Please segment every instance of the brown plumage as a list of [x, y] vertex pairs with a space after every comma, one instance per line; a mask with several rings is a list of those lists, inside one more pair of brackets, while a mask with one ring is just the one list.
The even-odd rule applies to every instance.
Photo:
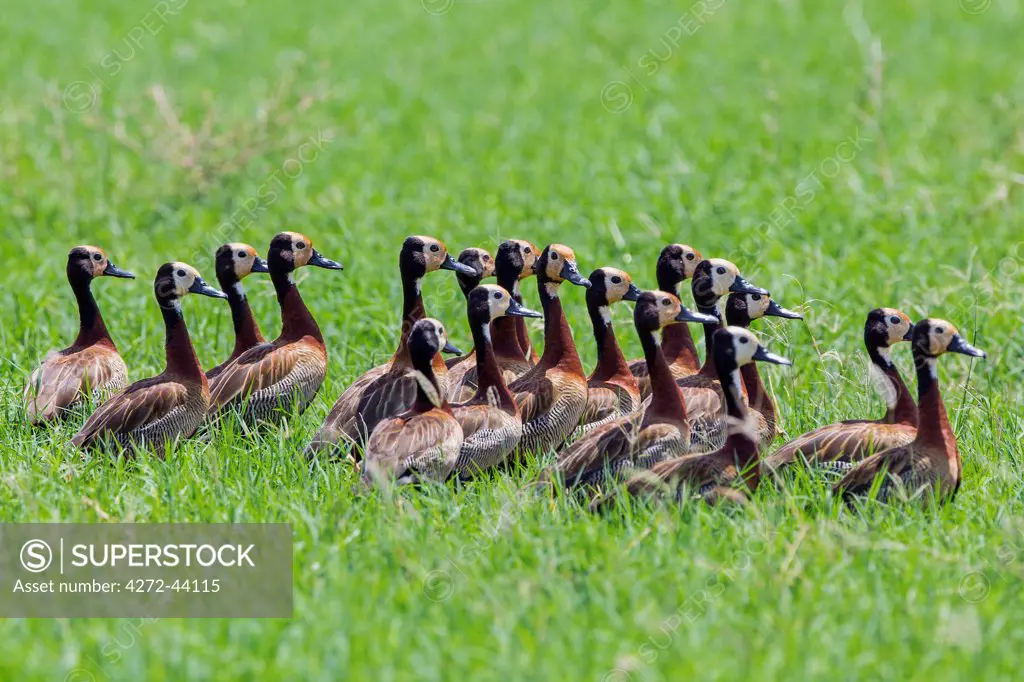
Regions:
[[385, 485], [392, 481], [399, 483], [442, 482], [450, 475], [458, 457], [463, 440], [462, 429], [453, 414], [434, 373], [440, 352], [448, 344], [444, 327], [436, 320], [425, 318], [413, 324], [407, 343], [412, 368], [410, 373], [416, 385], [416, 397], [411, 407], [398, 416], [382, 420], [375, 427], [368, 438], [364, 454], [363, 479], [367, 484]]
[[780, 470], [795, 462], [806, 461], [810, 466], [840, 472], [847, 470], [856, 462], [871, 454], [910, 443], [915, 438], [917, 427], [917, 407], [891, 356], [891, 347], [899, 342], [911, 340], [913, 325], [905, 313], [891, 308], [877, 308], [868, 314], [864, 330], [864, 341], [871, 364], [871, 370], [886, 400], [886, 413], [879, 420], [850, 420], [819, 427], [785, 444], [765, 460], [765, 465], [772, 470]]
[[269, 268], [252, 246], [240, 243], [227, 243], [218, 248], [215, 257], [216, 276], [221, 288], [227, 295], [232, 318], [235, 342], [231, 353], [227, 359], [207, 372], [207, 379], [212, 381], [227, 366], [245, 352], [254, 347], [264, 344], [265, 340], [254, 318], [243, 288], [241, 280], [253, 273], [269, 273]]
[[272, 239], [268, 254], [268, 265], [281, 310], [282, 328], [280, 335], [273, 341], [250, 348], [228, 365], [211, 383], [211, 414], [218, 416], [235, 410], [244, 424], [276, 423], [294, 410], [302, 412], [317, 393], [326, 375], [327, 353], [320, 329], [303, 300], [294, 281], [294, 273], [298, 268], [309, 265], [332, 270], [342, 270], [341, 264], [323, 257], [313, 246], [308, 236], [293, 232], [281, 232]]
[[134, 383], [112, 397], [95, 411], [71, 441], [74, 446], [86, 448], [108, 444], [123, 448], [131, 446], [157, 448], [157, 454], [166, 443], [190, 437], [205, 417], [210, 398], [207, 380], [194, 351], [182, 314], [180, 299], [191, 293], [226, 299], [225, 294], [208, 286], [195, 269], [185, 263], [165, 263], [158, 271], [153, 289], [164, 319], [166, 368], [160, 375]]
[[652, 383], [652, 396], [645, 410], [614, 419], [593, 429], [560, 454], [553, 469], [545, 474], [547, 480], [557, 478], [566, 486], [571, 488], [579, 485], [596, 486], [604, 482], [608, 473], [617, 476], [632, 470], [649, 468], [659, 461], [688, 452], [690, 447], [689, 428], [685, 405], [668, 363], [655, 336], [663, 327], [677, 323], [710, 321], [703, 315], [695, 314], [683, 308], [676, 296], [666, 292], [653, 291], [640, 294], [634, 312], [634, 325], [643, 347]]
[[[724, 395], [714, 364], [713, 340], [715, 331], [722, 327], [720, 322], [704, 324], [705, 340], [705, 362], [698, 373], [679, 380], [691, 423], [691, 443], [694, 451], [712, 451], [721, 444], [723, 437], [721, 418], [725, 411]], [[734, 264], [722, 259], [702, 260], [695, 269], [691, 286], [692, 293], [699, 312], [721, 319], [718, 307], [719, 300], [731, 292], [767, 295], [767, 291], [752, 285], [743, 278]]]
[[[446, 360], [447, 373], [448, 397], [450, 402], [464, 402], [471, 399], [476, 391], [476, 362], [475, 349], [466, 355]], [[471, 247], [464, 249], [459, 255], [456, 261], [473, 269], [474, 274], [457, 273], [457, 279], [461, 290], [468, 300], [470, 293], [485, 279], [494, 275], [494, 261], [488, 252], [479, 248]], [[471, 372], [472, 378], [466, 378]]]
[[566, 281], [589, 289], [591, 283], [580, 274], [573, 251], [565, 245], [553, 244], [545, 248], [536, 264], [539, 291], [544, 313], [545, 343], [544, 352], [537, 365], [509, 386], [519, 407], [525, 425], [519, 452], [545, 453], [560, 446], [578, 424], [586, 404], [587, 394], [587, 382], [558, 293], [561, 284]]
[[[754, 425], [744, 404], [739, 367], [758, 360], [787, 365], [789, 361], [764, 349], [751, 331], [738, 327], [725, 327], [715, 331], [713, 347], [713, 359], [725, 387], [724, 398], [730, 420], [727, 437], [723, 447], [711, 453], [687, 455], [658, 463], [648, 471], [638, 473], [626, 483], [625, 490], [629, 495], [640, 496], [663, 493], [680, 500], [686, 494], [718, 503], [729, 499], [743, 499], [743, 495], [755, 491], [760, 481], [761, 471]], [[592, 508], [599, 509], [608, 507], [616, 497], [614, 493], [595, 502]], [[723, 492], [727, 488], [735, 488], [741, 495]]]
[[598, 363], [588, 380], [588, 398], [581, 420], [581, 425], [573, 435], [577, 437], [597, 426], [636, 411], [640, 405], [640, 392], [636, 379], [631, 372], [618, 343], [612, 322], [610, 305], [620, 301], [636, 302], [641, 292], [633, 283], [628, 273], [614, 268], [607, 267], [597, 269], [590, 274], [591, 288], [586, 291], [586, 300], [598, 352]]
[[912, 442], [867, 457], [849, 471], [835, 487], [834, 492], [849, 502], [855, 497], [869, 494], [879, 476], [877, 499], [884, 502], [894, 499], [908, 499], [935, 495], [942, 502], [951, 501], [961, 486], [962, 463], [955, 435], [950, 424], [941, 395], [937, 371], [937, 357], [949, 352], [984, 358], [985, 353], [967, 343], [949, 321], [932, 318], [915, 323], [912, 334], [912, 345], [918, 381], [918, 430]]
[[[417, 395], [417, 383], [410, 374], [412, 363], [408, 347], [409, 335], [415, 323], [425, 317], [421, 288], [423, 279], [428, 273], [443, 269], [467, 275], [473, 275], [473, 269], [458, 262], [450, 256], [444, 244], [432, 237], [410, 236], [404, 241], [400, 252], [399, 267], [403, 289], [403, 321], [396, 351], [389, 362], [373, 368], [355, 380], [334, 403], [325, 421], [306, 450], [307, 456], [312, 456], [323, 450], [334, 455], [339, 448], [354, 445], [361, 446], [375, 426], [383, 420], [401, 414], [412, 407]], [[434, 358], [434, 374], [443, 391], [447, 392], [447, 367], [439, 355]], [[358, 460], [361, 455], [356, 447], [350, 451], [352, 458]]]
[[[656, 276], [659, 289], [679, 297], [679, 285], [692, 277], [697, 266], [703, 260], [700, 252], [690, 246], [683, 244], [669, 244], [662, 250], [656, 265]], [[662, 333], [662, 351], [675, 378], [680, 379], [697, 373], [701, 367], [696, 346], [687, 324], [667, 326]], [[646, 400], [651, 390], [646, 360], [641, 358], [631, 362], [629, 366], [638, 383], [641, 399]]]
[[73, 248], [68, 255], [66, 273], [78, 305], [80, 322], [78, 335], [70, 346], [58, 351], [51, 351], [26, 380], [23, 395], [28, 419], [34, 424], [42, 424], [60, 416], [81, 403], [86, 396], [97, 402], [124, 386], [127, 380], [127, 368], [108, 332], [91, 290], [92, 279], [103, 276], [134, 278], [134, 274], [120, 269], [109, 261], [105, 253], [97, 247], [85, 245]]
[[454, 472], [462, 478], [468, 478], [502, 463], [518, 444], [522, 436], [523, 425], [517, 405], [505, 382], [494, 354], [491, 331], [491, 322], [505, 316], [541, 317], [540, 313], [529, 310], [518, 304], [507, 290], [495, 285], [481, 285], [469, 293], [467, 304], [467, 313], [475, 344], [475, 361], [479, 382], [475, 395], [467, 402], [452, 406], [453, 414], [462, 427], [464, 439]]

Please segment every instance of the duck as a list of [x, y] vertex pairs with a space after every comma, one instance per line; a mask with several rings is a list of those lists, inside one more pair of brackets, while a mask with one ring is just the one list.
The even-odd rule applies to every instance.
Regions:
[[509, 385], [521, 413], [524, 425], [519, 451], [541, 454], [558, 448], [579, 424], [586, 405], [588, 393], [587, 380], [559, 296], [560, 286], [566, 282], [589, 289], [592, 283], [580, 274], [575, 254], [568, 246], [558, 243], [547, 245], [534, 265], [544, 317], [544, 351], [537, 364]]
[[799, 460], [814, 468], [833, 473], [844, 473], [871, 453], [909, 444], [916, 435], [918, 419], [917, 405], [892, 359], [891, 348], [897, 344], [912, 339], [913, 325], [908, 315], [898, 309], [879, 307], [869, 312], [864, 325], [864, 342], [870, 362], [871, 371], [882, 391], [886, 401], [886, 411], [879, 420], [848, 420], [819, 427], [788, 442], [765, 459], [765, 464], [771, 471], [779, 471]]
[[[530, 340], [525, 320], [519, 317], [502, 316], [495, 320], [492, 326], [492, 335], [496, 358], [506, 382], [511, 383], [530, 370], [539, 361], [536, 351]], [[523, 304], [521, 289], [521, 281], [535, 275], [535, 266], [541, 251], [529, 241], [517, 239], [509, 239], [500, 244], [495, 256], [495, 273], [498, 285], [510, 292], [519, 305]]]
[[[679, 297], [679, 285], [692, 277], [698, 265], [703, 259], [699, 251], [691, 246], [677, 243], [665, 246], [660, 253], [656, 266], [656, 277], [658, 289]], [[701, 365], [696, 346], [688, 325], [681, 324], [667, 326], [663, 331], [662, 350], [674, 376], [678, 379], [695, 374], [699, 371]], [[647, 363], [644, 357], [631, 362], [629, 366], [631, 373], [636, 377], [640, 391], [641, 398], [645, 400], [650, 394], [650, 379], [647, 373]]]
[[698, 374], [680, 378], [677, 383], [682, 390], [691, 422], [691, 442], [695, 451], [713, 451], [721, 441], [721, 416], [725, 411], [724, 395], [714, 363], [714, 332], [722, 327], [719, 300], [731, 293], [768, 295], [769, 291], [753, 285], [744, 278], [735, 264], [723, 259], [712, 258], [703, 260], [696, 266], [691, 284], [691, 290], [699, 313], [716, 317], [716, 321], [704, 324], [706, 358]]
[[498, 285], [479, 285], [468, 294], [467, 314], [474, 339], [476, 374], [479, 379], [475, 395], [469, 400], [452, 406], [452, 412], [462, 428], [464, 439], [454, 469], [454, 474], [463, 479], [469, 479], [502, 463], [519, 443], [523, 432], [523, 425], [519, 409], [498, 365], [493, 348], [491, 323], [504, 316], [541, 318], [541, 314], [520, 305], [509, 291]]
[[140, 448], [153, 448], [161, 455], [166, 444], [191, 437], [204, 419], [210, 403], [209, 385], [194, 349], [182, 314], [181, 299], [190, 294], [226, 299], [226, 294], [208, 285], [192, 266], [179, 262], [167, 262], [158, 269], [154, 283], [154, 292], [164, 320], [166, 366], [162, 374], [135, 382], [114, 395], [94, 411], [70, 441], [75, 447], [86, 449], [111, 445], [123, 451], [134, 445]]
[[[771, 445], [779, 431], [775, 405], [760, 376], [756, 361], [741, 366], [740, 371], [746, 406], [752, 409], [752, 415], [757, 421], [758, 447], [763, 450]], [[731, 293], [728, 298], [725, 307], [725, 316], [727, 325], [748, 328], [753, 320], [769, 316], [792, 320], [801, 320], [805, 318], [799, 313], [782, 307], [768, 294], [749, 294]], [[715, 442], [718, 448], [724, 442], [727, 416], [722, 414], [721, 431], [721, 442]]]
[[690, 452], [690, 425], [682, 395], [656, 335], [669, 325], [691, 322], [704, 323], [716, 318], [687, 310], [674, 294], [661, 291], [646, 291], [639, 294], [634, 311], [634, 324], [648, 364], [652, 391], [651, 398], [645, 408], [598, 426], [558, 454], [555, 465], [541, 477], [544, 483], [559, 479], [566, 488], [600, 487], [609, 474], [616, 476], [631, 469], [646, 469], [661, 460]]
[[233, 350], [227, 359], [207, 372], [207, 380], [213, 380], [232, 362], [249, 349], [266, 343], [254, 318], [242, 285], [241, 280], [253, 273], [269, 273], [269, 267], [252, 246], [241, 243], [227, 243], [218, 248], [215, 254], [215, 264], [216, 276], [221, 288], [227, 295], [232, 318], [235, 340]]
[[27, 418], [32, 425], [41, 425], [65, 415], [89, 398], [98, 403], [127, 384], [128, 370], [109, 333], [91, 290], [92, 280], [103, 276], [134, 279], [135, 275], [114, 265], [103, 250], [96, 246], [82, 245], [72, 248], [68, 254], [66, 276], [77, 301], [79, 313], [79, 333], [70, 346], [61, 350], [49, 352], [28, 377], [23, 392]]
[[464, 438], [462, 429], [444, 395], [444, 391], [435, 374], [435, 368], [440, 362], [440, 352], [446, 348], [455, 353], [460, 351], [449, 344], [444, 326], [434, 318], [424, 318], [413, 324], [408, 336], [407, 347], [411, 363], [411, 377], [415, 384], [415, 398], [411, 406], [397, 416], [384, 419], [375, 425], [368, 438], [363, 455], [362, 480], [368, 485], [385, 485], [391, 481], [403, 484], [432, 482], [441, 483], [449, 477], [460, 454]]
[[[465, 381], [467, 373], [476, 368], [475, 349], [468, 354], [446, 360], [448, 392], [449, 402], [463, 402], [472, 398], [475, 393], [475, 378], [469, 382]], [[481, 284], [482, 280], [494, 276], [494, 260], [485, 249], [471, 247], [463, 250], [456, 259], [460, 263], [467, 265], [475, 271], [473, 275], [457, 273], [456, 277], [460, 288], [467, 301], [472, 290]]]
[[962, 463], [955, 435], [950, 424], [941, 394], [937, 369], [938, 358], [949, 352], [976, 358], [986, 358], [986, 353], [968, 343], [950, 322], [937, 318], [927, 318], [914, 323], [911, 342], [918, 382], [918, 427], [915, 437], [910, 443], [882, 451], [863, 459], [835, 485], [833, 492], [850, 504], [857, 498], [869, 495], [875, 487], [876, 479], [881, 478], [875, 499], [882, 502], [898, 499], [933, 497], [944, 504], [954, 499], [961, 485]]
[[586, 300], [598, 352], [598, 363], [588, 379], [588, 395], [580, 426], [573, 435], [578, 436], [597, 426], [634, 412], [639, 408], [641, 401], [639, 386], [627, 363], [618, 343], [612, 322], [610, 305], [622, 301], [637, 302], [641, 292], [627, 272], [611, 267], [595, 269], [588, 278], [593, 285], [586, 291]]
[[338, 272], [343, 269], [342, 264], [325, 257], [314, 248], [312, 240], [304, 234], [286, 231], [273, 236], [268, 252], [267, 262], [281, 311], [282, 327], [277, 339], [247, 349], [219, 373], [211, 382], [211, 415], [215, 418], [236, 410], [243, 425], [274, 424], [293, 412], [302, 413], [316, 395], [326, 376], [327, 352], [321, 330], [302, 298], [294, 279], [295, 270], [308, 265]]
[[[411, 408], [417, 396], [417, 383], [409, 374], [412, 364], [408, 346], [410, 333], [416, 322], [426, 317], [422, 294], [422, 280], [429, 273], [440, 270], [447, 270], [470, 277], [475, 275], [475, 269], [455, 260], [441, 241], [430, 236], [410, 236], [403, 241], [399, 256], [399, 268], [403, 291], [403, 322], [396, 349], [390, 360], [367, 371], [353, 382], [335, 402], [323, 424], [305, 450], [308, 458], [322, 451], [334, 456], [343, 445], [355, 445], [348, 455], [357, 462], [361, 456], [358, 450], [376, 425]], [[447, 367], [439, 354], [433, 371], [439, 383], [447, 394]]]
[[[710, 453], [690, 454], [657, 463], [647, 471], [639, 472], [629, 479], [621, 490], [631, 496], [646, 496], [663, 491], [678, 499], [688, 494], [712, 502], [729, 499], [739, 501], [756, 491], [760, 481], [761, 469], [756, 431], [744, 401], [740, 367], [755, 362], [766, 362], [781, 365], [792, 365], [791, 361], [767, 350], [753, 333], [741, 327], [725, 326], [715, 331], [712, 347], [714, 355], [713, 361], [720, 375], [729, 421], [728, 434], [723, 447]], [[617, 491], [595, 501], [591, 508], [597, 510], [609, 507], [617, 496]], [[730, 488], [736, 493], [726, 493]]]

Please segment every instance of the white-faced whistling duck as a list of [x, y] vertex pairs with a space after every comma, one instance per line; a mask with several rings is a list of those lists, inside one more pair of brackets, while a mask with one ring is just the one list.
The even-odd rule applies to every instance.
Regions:
[[[776, 409], [773, 401], [760, 377], [756, 361], [740, 366], [740, 372], [748, 407], [752, 409], [757, 422], [758, 447], [763, 450], [772, 444], [778, 432]], [[728, 297], [725, 308], [726, 324], [748, 329], [753, 320], [768, 316], [773, 316], [785, 319], [802, 320], [803, 315], [782, 307], [767, 294], [743, 294], [733, 293]], [[715, 441], [715, 447], [720, 447], [725, 438], [727, 416], [723, 413], [721, 423], [721, 437]]]
[[[657, 261], [656, 274], [658, 288], [679, 297], [679, 285], [692, 277], [697, 266], [703, 260], [700, 252], [690, 246], [683, 244], [668, 244], [662, 251]], [[695, 343], [687, 324], [667, 326], [662, 333], [662, 350], [674, 376], [678, 379], [695, 374], [700, 370], [700, 363]], [[640, 390], [641, 399], [645, 400], [650, 394], [650, 383], [645, 359], [641, 358], [630, 363], [630, 370], [637, 379]]]
[[87, 245], [74, 247], [68, 254], [66, 274], [78, 304], [80, 323], [78, 335], [70, 346], [60, 351], [51, 351], [29, 377], [23, 390], [28, 419], [34, 424], [41, 424], [59, 416], [82, 402], [86, 395], [98, 401], [124, 386], [127, 380], [127, 368], [107, 330], [91, 290], [92, 279], [102, 276], [134, 278], [134, 274], [116, 267], [101, 249]]
[[237, 409], [243, 424], [275, 423], [293, 411], [302, 412], [317, 393], [326, 375], [327, 353], [321, 332], [313, 316], [305, 304], [294, 281], [294, 272], [302, 266], [314, 266], [331, 270], [342, 270], [342, 265], [321, 255], [307, 236], [293, 232], [281, 232], [272, 239], [268, 253], [268, 265], [281, 310], [282, 326], [280, 335], [271, 342], [250, 348], [224, 369], [211, 383], [211, 412], [220, 414]]
[[[631, 495], [638, 496], [664, 492], [677, 499], [688, 493], [712, 502], [724, 499], [743, 499], [744, 494], [754, 492], [760, 483], [761, 469], [755, 425], [749, 417], [744, 402], [739, 368], [752, 362], [761, 361], [790, 366], [791, 361], [766, 350], [751, 331], [738, 327], [723, 327], [714, 332], [714, 363], [720, 373], [729, 419], [728, 435], [722, 448], [710, 453], [688, 455], [660, 462], [647, 471], [638, 472], [627, 482], [625, 489]], [[614, 498], [614, 493], [595, 503], [594, 508], [606, 507]], [[736, 493], [723, 493], [718, 490], [732, 488]]]
[[241, 280], [252, 273], [269, 273], [269, 268], [253, 247], [242, 243], [228, 243], [218, 248], [215, 257], [216, 276], [221, 288], [227, 295], [232, 318], [235, 340], [233, 349], [227, 360], [207, 372], [207, 379], [212, 381], [228, 365], [246, 351], [265, 342], [251, 311]]
[[523, 436], [518, 452], [533, 452], [541, 454], [559, 447], [579, 424], [587, 399], [587, 381], [559, 296], [560, 285], [566, 281], [589, 289], [591, 283], [580, 274], [573, 251], [565, 245], [553, 244], [545, 248], [535, 265], [539, 291], [544, 314], [544, 351], [538, 363], [509, 386], [519, 407], [524, 424]]
[[[524, 318], [504, 316], [497, 319], [492, 326], [492, 335], [496, 358], [501, 369], [506, 382], [510, 384], [528, 371], [537, 363], [536, 353], [529, 339]], [[521, 280], [536, 275], [534, 267], [541, 252], [531, 243], [524, 240], [506, 240], [499, 246], [495, 259], [495, 272], [498, 285], [510, 292], [518, 304], [523, 302], [520, 287]]]
[[610, 305], [620, 301], [637, 301], [641, 292], [634, 284], [626, 272], [613, 268], [605, 267], [594, 270], [589, 278], [593, 286], [586, 291], [586, 300], [598, 352], [598, 361], [595, 369], [588, 379], [588, 399], [581, 421], [581, 425], [574, 435], [578, 436], [601, 424], [634, 412], [639, 408], [641, 400], [639, 388], [622, 353], [613, 328]]
[[724, 395], [714, 364], [714, 332], [721, 328], [721, 315], [718, 305], [721, 298], [731, 293], [769, 294], [766, 290], [752, 285], [743, 278], [734, 264], [724, 259], [707, 259], [698, 264], [691, 283], [692, 294], [699, 312], [716, 317], [718, 321], [704, 324], [706, 358], [699, 373], [678, 380], [678, 384], [682, 390], [691, 423], [691, 444], [694, 452], [714, 450], [720, 440], [720, 416], [724, 411]]
[[937, 369], [937, 357], [949, 351], [983, 359], [987, 354], [965, 341], [952, 324], [944, 320], [932, 318], [915, 322], [912, 334], [912, 346], [918, 381], [918, 429], [913, 442], [868, 456], [846, 474], [833, 491], [850, 502], [855, 496], [869, 495], [878, 476], [883, 476], [877, 495], [877, 500], [907, 499], [926, 494], [933, 495], [940, 501], [951, 501], [960, 487], [962, 464], [955, 435], [949, 422], [940, 391]]
[[916, 435], [918, 417], [916, 404], [891, 357], [891, 348], [898, 343], [911, 340], [913, 326], [906, 313], [890, 308], [876, 308], [868, 314], [864, 329], [864, 341], [871, 364], [871, 371], [886, 400], [886, 412], [880, 420], [850, 420], [823, 426], [804, 434], [784, 445], [763, 461], [770, 470], [779, 470], [791, 464], [806, 461], [810, 466], [841, 473], [851, 468], [856, 462], [873, 453], [910, 443]]
[[[410, 333], [415, 323], [426, 316], [421, 291], [423, 278], [429, 273], [439, 270], [449, 270], [469, 276], [475, 274], [471, 267], [457, 262], [439, 240], [425, 236], [409, 236], [403, 243], [399, 258], [399, 267], [403, 292], [402, 326], [396, 350], [390, 361], [369, 370], [354, 381], [335, 402], [324, 423], [306, 450], [307, 456], [311, 456], [324, 449], [334, 454], [337, 448], [351, 444], [362, 445], [375, 426], [383, 420], [400, 414], [411, 407], [417, 396], [417, 382], [408, 372], [413, 368], [408, 346]], [[434, 373], [443, 390], [447, 393], [447, 369], [443, 358], [436, 356]], [[353, 449], [350, 454], [357, 461], [362, 454]]]
[[[470, 381], [466, 379], [467, 374], [476, 368], [475, 349], [466, 355], [446, 360], [447, 370], [448, 398], [450, 402], [461, 402], [471, 399], [476, 391], [475, 371]], [[468, 301], [470, 293], [485, 279], [494, 275], [494, 260], [486, 250], [473, 247], [464, 249], [459, 255], [456, 261], [473, 269], [474, 274], [456, 273], [459, 286]]]
[[367, 441], [364, 453], [363, 480], [368, 484], [385, 485], [391, 480], [400, 484], [429, 482], [442, 482], [449, 477], [458, 458], [463, 441], [462, 427], [454, 417], [434, 370], [440, 362], [440, 351], [460, 353], [448, 342], [444, 328], [436, 319], [424, 318], [415, 323], [410, 332], [407, 344], [415, 385], [415, 397], [410, 408], [398, 416], [385, 419], [376, 424]]
[[454, 472], [462, 478], [469, 478], [503, 462], [519, 443], [524, 429], [518, 407], [507, 386], [494, 354], [491, 330], [491, 322], [504, 316], [542, 317], [540, 313], [525, 308], [515, 301], [510, 292], [496, 285], [481, 285], [471, 291], [468, 297], [467, 313], [476, 349], [475, 359], [478, 381], [476, 393], [469, 401], [452, 406], [454, 415], [462, 427], [464, 439]]
[[195, 353], [182, 313], [180, 299], [191, 293], [226, 299], [225, 294], [207, 285], [195, 269], [185, 263], [173, 262], [160, 266], [154, 282], [154, 292], [164, 320], [166, 368], [160, 375], [133, 383], [113, 396], [93, 413], [71, 441], [76, 447], [90, 447], [111, 444], [124, 448], [134, 445], [159, 449], [166, 443], [191, 436], [204, 419], [210, 403], [210, 392], [206, 377]]
[[625, 471], [648, 468], [659, 461], [686, 453], [690, 448], [690, 431], [685, 404], [673, 374], [655, 335], [670, 325], [691, 322], [705, 323], [715, 318], [687, 310], [673, 294], [660, 291], [648, 291], [640, 294], [634, 310], [634, 324], [648, 363], [652, 389], [652, 396], [645, 409], [611, 421], [593, 429], [560, 454], [553, 470], [546, 473], [545, 479], [551, 479], [554, 472], [569, 489], [578, 485], [597, 486], [604, 482], [608, 473], [618, 477]]

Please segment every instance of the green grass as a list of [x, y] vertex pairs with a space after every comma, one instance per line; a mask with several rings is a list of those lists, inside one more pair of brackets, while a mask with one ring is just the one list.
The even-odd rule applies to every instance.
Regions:
[[[975, 2], [706, 3], [485, 1], [421, 2], [173, 2], [161, 21], [147, 2], [15, 0], [5, 18], [0, 95], [0, 168], [2, 397], [0, 521], [289, 521], [295, 528], [295, 617], [287, 621], [154, 621], [133, 634], [125, 620], [12, 620], [0, 622], [0, 678], [24, 680], [101, 680], [570, 679], [574, 680], [763, 679], [1015, 679], [1024, 642], [1021, 415], [1022, 165], [1024, 158], [1024, 52], [1019, 5]], [[653, 262], [664, 242], [682, 241], [737, 262], [747, 276], [806, 314], [807, 324], [755, 325], [796, 366], [766, 370], [790, 435], [838, 418], [879, 414], [860, 342], [864, 314], [879, 304], [949, 319], [991, 356], [971, 369], [965, 357], [944, 358], [940, 372], [966, 467], [961, 495], [946, 509], [871, 508], [860, 514], [841, 511], [818, 480], [795, 477], [781, 492], [766, 485], [744, 511], [637, 507], [594, 519], [571, 501], [540, 502], [519, 493], [527, 474], [390, 498], [364, 493], [344, 465], [309, 471], [301, 450], [347, 382], [391, 353], [399, 320], [398, 245], [410, 232], [438, 235], [452, 251], [514, 237], [572, 245], [584, 272], [604, 264], [628, 268], [641, 286], [653, 286]], [[282, 228], [305, 232], [325, 255], [345, 261], [345, 273], [303, 272], [301, 287], [327, 338], [331, 371], [315, 405], [286, 432], [271, 432], [256, 443], [229, 429], [185, 444], [167, 462], [143, 458], [131, 467], [80, 457], [66, 444], [78, 421], [48, 432], [28, 429], [17, 413], [22, 379], [46, 351], [73, 338], [77, 315], [62, 272], [68, 248], [95, 242], [139, 281], [100, 280], [94, 288], [134, 380], [161, 370], [162, 327], [149, 283], [161, 262], [185, 259], [213, 278], [209, 258], [223, 240], [265, 245]], [[230, 351], [230, 319], [224, 303], [197, 297], [185, 301], [185, 314], [204, 365], [217, 363]], [[457, 344], [470, 341], [457, 287], [448, 273], [431, 275], [425, 286], [428, 311], [446, 322]], [[274, 335], [279, 320], [269, 280], [246, 281], [263, 331]], [[586, 366], [595, 362], [581, 290], [564, 297]], [[615, 311], [620, 337], [633, 358], [639, 351], [625, 305]], [[323, 147], [308, 164], [288, 163], [304, 141], [321, 135]], [[238, 211], [254, 195], [264, 198], [254, 222]], [[93, 73], [103, 77], [94, 107], [88, 106]], [[272, 201], [259, 188], [283, 176]], [[896, 353], [901, 367], [911, 367], [905, 345]]]

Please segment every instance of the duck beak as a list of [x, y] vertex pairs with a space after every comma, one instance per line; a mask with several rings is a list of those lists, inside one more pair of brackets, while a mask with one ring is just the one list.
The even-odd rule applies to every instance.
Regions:
[[477, 274], [476, 270], [471, 266], [458, 262], [449, 254], [447, 254], [439, 269], [456, 271], [456, 273], [468, 276], [475, 277]]
[[915, 328], [913, 324], [911, 324], [908, 330], [901, 339], [907, 341], [911, 341], [913, 336], [914, 328]]
[[794, 311], [789, 310], [778, 305], [776, 301], [771, 300], [765, 314], [767, 316], [775, 316], [787, 319], [804, 319], [802, 315]]
[[533, 310], [527, 308], [518, 303], [514, 298], [510, 299], [510, 304], [505, 314], [511, 316], [535, 318], [542, 318], [542, 314]]
[[738, 274], [737, 274], [729, 289], [729, 291], [734, 293], [769, 295], [768, 291], [762, 288], [757, 287], [749, 283], [745, 278]]
[[689, 323], [712, 324], [719, 322], [717, 317], [689, 310], [684, 306], [681, 311], [674, 319], [678, 322]]
[[124, 270], [114, 265], [112, 262], [108, 261], [101, 275], [123, 278], [135, 279], [135, 274], [129, 271]]
[[201, 277], [197, 277], [189, 288], [189, 292], [195, 294], [199, 294], [215, 298], [228, 298], [226, 294], [208, 285]]
[[766, 362], [774, 364], [789, 366], [792, 365], [792, 361], [776, 354], [772, 353], [759, 345], [757, 350], [753, 356], [754, 361]]
[[630, 283], [629, 289], [623, 296], [623, 300], [627, 301], [636, 302], [639, 298], [641, 291], [634, 283]]
[[441, 350], [442, 353], [450, 354], [459, 356], [463, 355], [463, 351], [462, 351], [448, 340], [445, 345]]
[[582, 286], [587, 289], [591, 289], [592, 283], [588, 279], [582, 276], [575, 261], [565, 260], [560, 273], [561, 278], [575, 285]]
[[323, 256], [315, 249], [313, 249], [311, 257], [307, 264], [331, 270], [342, 270], [343, 266], [341, 263], [328, 259]]
[[267, 263], [263, 259], [258, 256], [257, 255], [254, 259], [251, 269], [251, 273], [269, 273], [270, 271]]
[[947, 349], [948, 352], [952, 352], [980, 358], [986, 358], [988, 354], [966, 342], [959, 334], [955, 334], [952, 339]]

